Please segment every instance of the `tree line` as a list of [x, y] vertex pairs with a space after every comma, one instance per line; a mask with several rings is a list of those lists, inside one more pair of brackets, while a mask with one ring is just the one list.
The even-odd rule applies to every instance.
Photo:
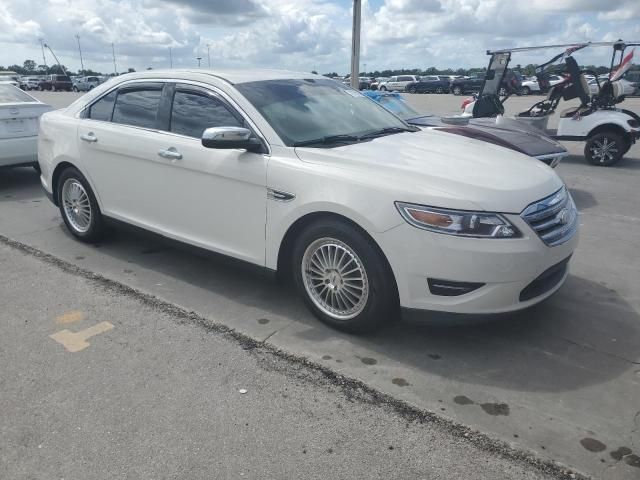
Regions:
[[[454, 69], [450, 68], [444, 69], [439, 69], [435, 67], [429, 67], [423, 70], [418, 68], [410, 69], [406, 68], [396, 69], [378, 70], [365, 72], [361, 72], [359, 76], [374, 77], [388, 77], [402, 75], [414, 75], [418, 76], [437, 75], [458, 75], [469, 76], [486, 73], [486, 67], [479, 67], [466, 69], [462, 68]], [[525, 66], [519, 65], [512, 65], [511, 68], [526, 76], [534, 76], [536, 64], [529, 64]], [[609, 73], [609, 67], [604, 66], [586, 65], [580, 67], [584, 70], [594, 71], [598, 75]], [[340, 76], [337, 72], [329, 72], [322, 75], [332, 78]], [[635, 64], [631, 69], [635, 69]]]
[[[5, 67], [0, 65], [0, 71], [12, 71], [22, 76], [57, 74], [64, 74], [65, 72], [72, 75], [91, 76], [113, 76], [113, 73], [104, 74], [90, 69], [79, 70], [75, 72], [67, 68], [63, 65], [53, 64], [55, 65], [39, 65], [33, 60], [28, 59], [23, 62], [22, 66], [16, 64]], [[127, 73], [135, 72], [135, 69], [129, 67]]]

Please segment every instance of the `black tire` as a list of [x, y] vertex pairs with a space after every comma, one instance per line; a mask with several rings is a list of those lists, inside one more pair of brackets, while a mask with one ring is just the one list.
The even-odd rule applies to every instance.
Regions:
[[498, 91], [498, 95], [501, 96], [505, 96], [507, 95], [507, 91], [505, 87], [501, 87]]
[[44, 90], [43, 86], [39, 85], [38, 88], [39, 91], [44, 91]]
[[[360, 333], [372, 331], [393, 319], [398, 310], [397, 289], [391, 269], [382, 254], [367, 236], [349, 224], [335, 219], [326, 219], [315, 222], [304, 229], [297, 238], [292, 253], [293, 280], [298, 291], [313, 314], [323, 322], [336, 329], [352, 333]], [[355, 254], [356, 259], [351, 263], [345, 263], [342, 268], [355, 265], [361, 268], [355, 275], [363, 271], [366, 280], [366, 299], [361, 297], [361, 306], [353, 317], [346, 319], [337, 318], [328, 314], [326, 309], [318, 306], [315, 302], [322, 303], [321, 299], [314, 300], [307, 289], [310, 280], [303, 278], [303, 267], [316, 247], [324, 242], [337, 242]], [[318, 281], [317, 287], [326, 291], [328, 300], [331, 290], [324, 284], [328, 284], [336, 293], [336, 297], [346, 290], [344, 277], [340, 276], [334, 288], [328, 279]], [[316, 290], [316, 295], [323, 295]], [[323, 271], [331, 273], [331, 269]]]
[[72, 90], [77, 93], [78, 92], [80, 91], [78, 89], [75, 85]]
[[416, 87], [410, 87], [407, 91], [408, 93], [415, 94], [417, 93], [417, 91]]
[[460, 95], [464, 94], [464, 91], [462, 87], [458, 86], [454, 86], [452, 90], [452, 93], [455, 95]]
[[530, 95], [531, 92], [530, 87], [526, 86], [525, 85], [522, 89], [522, 95]]
[[[61, 214], [65, 224], [72, 235], [81, 241], [88, 243], [93, 243], [99, 241], [104, 236], [105, 228], [104, 220], [101, 213], [94, 194], [86, 178], [74, 167], [69, 167], [63, 171], [59, 177], [57, 184], [57, 200]], [[84, 231], [77, 228], [70, 219], [67, 213], [63, 199], [63, 192], [64, 186], [67, 181], [79, 183], [86, 193], [91, 211], [90, 219], [88, 228]]]
[[55, 85], [51, 85], [50, 91], [51, 90], [53, 92], [57, 91], [56, 90], [56, 89]]
[[444, 93], [444, 89], [442, 87], [438, 87], [435, 89], [435, 93], [438, 94], [442, 94]]
[[383, 91], [387, 91], [387, 90], [386, 86], [382, 86], [378, 88], [380, 89], [378, 90]]
[[[586, 143], [584, 151], [585, 157], [590, 164], [597, 166], [610, 166], [620, 161], [627, 150], [626, 146], [628, 142], [622, 135], [614, 131], [603, 131], [589, 138]], [[604, 147], [608, 152], [602, 152]]]

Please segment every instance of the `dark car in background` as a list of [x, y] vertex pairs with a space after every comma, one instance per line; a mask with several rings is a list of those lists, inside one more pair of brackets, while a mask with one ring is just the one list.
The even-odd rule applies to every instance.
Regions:
[[[359, 84], [358, 89], [361, 90], [366, 90], [371, 88], [372, 80], [370, 77], [358, 77], [358, 82]], [[345, 77], [342, 82], [343, 84], [351, 86], [351, 78], [349, 77]]]
[[41, 80], [38, 85], [38, 89], [41, 91], [47, 90], [54, 91], [71, 91], [73, 86], [72, 81], [69, 76], [65, 75], [56, 74], [52, 74]]
[[461, 95], [467, 93], [479, 92], [481, 89], [485, 79], [484, 75], [480, 76], [479, 75], [470, 77], [456, 78], [450, 82], [450, 91], [455, 95]]
[[450, 78], [447, 76], [431, 75], [420, 77], [419, 81], [410, 83], [404, 89], [409, 93], [436, 93], [440, 94], [449, 92], [450, 86]]

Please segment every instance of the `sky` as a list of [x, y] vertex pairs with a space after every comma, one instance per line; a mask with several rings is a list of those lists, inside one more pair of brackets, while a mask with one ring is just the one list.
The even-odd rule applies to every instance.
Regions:
[[[80, 69], [77, 38], [79, 34], [85, 68], [106, 72], [114, 71], [111, 47], [113, 42], [118, 70], [170, 67], [170, 53], [175, 67], [196, 67], [200, 56], [202, 67], [221, 68], [282, 68], [290, 70], [347, 73], [350, 67], [352, 0], [0, 0], [0, 65], [21, 64], [28, 58], [43, 63], [39, 38], [49, 44], [62, 63], [72, 70]], [[392, 68], [461, 67], [465, 68], [485, 66], [488, 60], [485, 51], [489, 49], [571, 42], [617, 40], [640, 41], [640, 0], [363, 0], [362, 17], [361, 71], [370, 71]], [[579, 53], [580, 64], [609, 64], [611, 52], [608, 48], [592, 48]], [[513, 57], [514, 64], [542, 63], [555, 54], [554, 50]], [[47, 64], [55, 63], [46, 50]]]

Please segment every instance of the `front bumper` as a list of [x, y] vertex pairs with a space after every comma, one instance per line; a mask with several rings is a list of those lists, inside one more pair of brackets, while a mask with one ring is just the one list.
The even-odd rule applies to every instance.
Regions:
[[[578, 233], [563, 244], [553, 247], [547, 246], [523, 219], [516, 215], [504, 215], [524, 234], [520, 239], [490, 239], [462, 238], [429, 232], [404, 224], [376, 236], [376, 240], [387, 257], [394, 273], [399, 292], [400, 302], [402, 308], [468, 314], [491, 314], [509, 312], [527, 308], [547, 298], [560, 288], [569, 273], [567, 267], [555, 272], [555, 277], [539, 280], [538, 285], [534, 284], [546, 271], [568, 260], [577, 245]], [[456, 296], [434, 295], [428, 285], [428, 278], [453, 282], [482, 283], [480, 287], [468, 293]]]

